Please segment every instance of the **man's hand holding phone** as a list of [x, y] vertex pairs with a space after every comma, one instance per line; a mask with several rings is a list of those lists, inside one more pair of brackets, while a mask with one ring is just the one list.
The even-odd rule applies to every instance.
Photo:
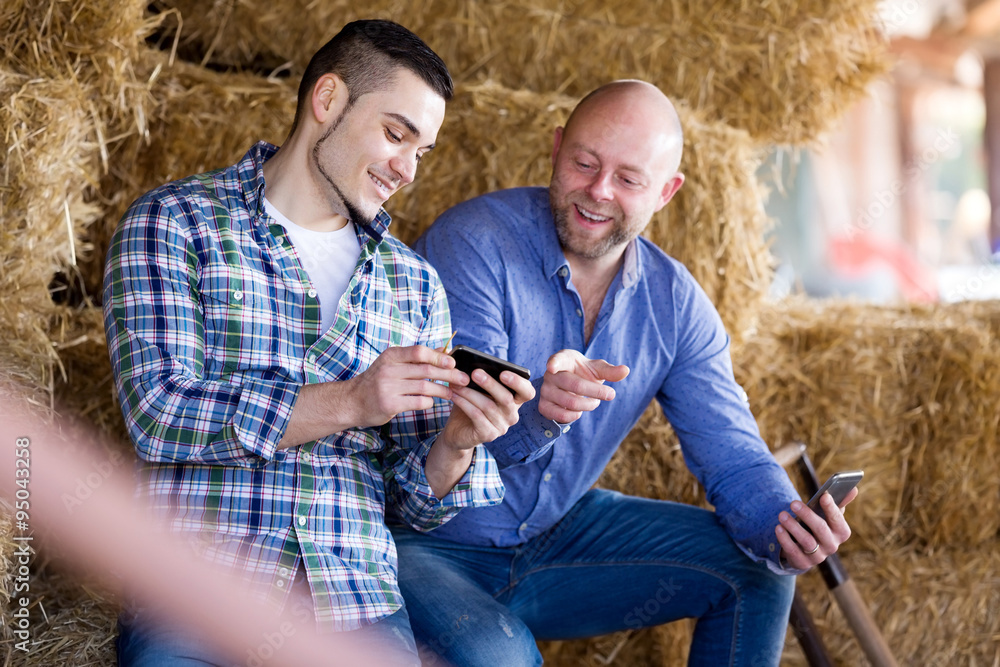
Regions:
[[589, 359], [577, 350], [567, 349], [553, 354], [548, 361], [540, 392], [539, 411], [542, 416], [563, 424], [574, 422], [585, 412], [594, 410], [603, 402], [615, 399], [615, 390], [603, 383], [623, 380], [631, 370], [625, 365], [613, 365], [602, 359]]
[[782, 560], [795, 569], [807, 569], [823, 561], [838, 550], [839, 546], [851, 536], [851, 530], [842, 511], [858, 494], [857, 484], [864, 474], [859, 470], [833, 474], [807, 504], [795, 500], [790, 506], [795, 515], [782, 511], [779, 516], [779, 525], [774, 529], [782, 550]]
[[503, 435], [518, 421], [518, 407], [534, 398], [535, 391], [527, 376], [528, 370], [460, 345], [454, 352], [462, 348], [466, 351], [454, 356], [457, 370], [469, 377], [468, 385], [452, 384], [450, 388], [454, 408], [445, 426], [428, 455], [424, 471], [437, 498], [443, 498], [461, 477], [471, 462], [471, 451], [477, 444], [490, 442]]

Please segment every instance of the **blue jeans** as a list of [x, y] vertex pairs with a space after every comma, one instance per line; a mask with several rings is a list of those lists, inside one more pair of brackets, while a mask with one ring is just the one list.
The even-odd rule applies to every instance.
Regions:
[[425, 667], [448, 664], [460, 667], [511, 667], [542, 664], [535, 640], [574, 639], [657, 625], [684, 618], [697, 618], [689, 665], [766, 667], [779, 664], [796, 578], [774, 574], [764, 565], [753, 562], [735, 546], [712, 512], [688, 505], [628, 496], [605, 490], [591, 490], [550, 530], [517, 547], [503, 548], [464, 545], [403, 528], [393, 528], [399, 556], [399, 580]]
[[[272, 656], [280, 657], [280, 643], [284, 640], [277, 631], [270, 637], [264, 637], [257, 646], [249, 646], [241, 656], [229, 657], [208, 642], [193, 636], [190, 632], [168, 626], [145, 616], [138, 618], [123, 614], [118, 623], [119, 633], [116, 643], [119, 667], [257, 667], [269, 664]], [[406, 606], [375, 624], [351, 632], [352, 637], [359, 637], [391, 655], [391, 667], [419, 667], [420, 663], [409, 622]], [[328, 663], [321, 658], [310, 664], [318, 666], [325, 664], [340, 665], [334, 648]]]

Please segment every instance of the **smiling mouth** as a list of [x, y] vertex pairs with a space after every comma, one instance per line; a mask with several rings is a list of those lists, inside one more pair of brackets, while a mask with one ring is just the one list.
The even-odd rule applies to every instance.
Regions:
[[579, 215], [589, 222], [598, 223], [602, 223], [610, 221], [611, 217], [600, 216], [585, 210], [578, 205], [573, 204]]
[[369, 177], [375, 184], [377, 188], [383, 195], [386, 200], [392, 193], [394, 188], [390, 186], [387, 182], [381, 179], [371, 172], [368, 172]]

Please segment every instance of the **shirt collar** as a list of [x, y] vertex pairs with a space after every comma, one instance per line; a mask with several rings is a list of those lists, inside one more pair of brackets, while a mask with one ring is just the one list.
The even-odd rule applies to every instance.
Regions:
[[[278, 147], [265, 141], [259, 141], [248, 151], [237, 165], [237, 170], [245, 203], [248, 210], [253, 212], [253, 219], [257, 220], [264, 212], [265, 181], [263, 171], [263, 164], [277, 152]], [[391, 222], [391, 217], [381, 206], [379, 210], [371, 224], [357, 224], [358, 228], [362, 230], [377, 243], [381, 242]]]
[[546, 276], [551, 279], [561, 268], [569, 266], [559, 241], [552, 212], [548, 188], [542, 188], [539, 192], [543, 195], [536, 200], [535, 204], [537, 211], [534, 217], [540, 222], [538, 230], [543, 261], [543, 269]]
[[624, 257], [623, 267], [621, 272], [622, 286], [623, 289], [628, 289], [638, 282], [641, 271], [641, 264], [639, 248], [640, 240], [637, 238], [631, 241], [626, 247]]
[[261, 141], [252, 146], [237, 165], [237, 171], [244, 200], [247, 210], [253, 212], [253, 219], [256, 220], [264, 212], [264, 204], [265, 184], [263, 172], [263, 164], [277, 152], [277, 147], [265, 141]]

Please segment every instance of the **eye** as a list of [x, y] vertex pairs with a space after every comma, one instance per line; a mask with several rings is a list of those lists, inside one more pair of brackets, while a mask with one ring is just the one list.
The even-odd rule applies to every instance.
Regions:
[[582, 170], [589, 170], [593, 169], [593, 165], [591, 163], [579, 160], [577, 160], [576, 163], [578, 167]]
[[385, 130], [386, 137], [393, 143], [400, 143], [402, 139], [402, 136], [395, 133], [387, 127]]

